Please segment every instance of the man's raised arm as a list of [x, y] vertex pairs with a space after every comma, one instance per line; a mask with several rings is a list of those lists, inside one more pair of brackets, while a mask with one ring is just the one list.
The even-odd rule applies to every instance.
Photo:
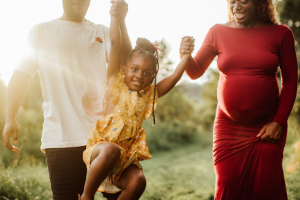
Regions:
[[121, 61], [121, 65], [123, 65], [126, 57], [132, 51], [132, 47], [131, 42], [129, 38], [126, 26], [125, 19], [126, 16], [128, 11], [128, 5], [125, 1], [121, 0], [117, 0], [119, 1], [115, 1], [111, 8], [110, 13], [111, 15], [115, 16], [119, 19], [120, 25], [120, 29], [122, 38], [122, 42]]

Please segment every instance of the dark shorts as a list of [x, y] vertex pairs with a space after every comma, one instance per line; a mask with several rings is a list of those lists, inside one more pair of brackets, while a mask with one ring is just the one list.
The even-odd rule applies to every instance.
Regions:
[[81, 147], [67, 148], [62, 148], [46, 149], [46, 156], [50, 179], [52, 192], [53, 192], [53, 200], [78, 200], [78, 194], [82, 194], [83, 192], [86, 176], [87, 171], [85, 163], [83, 161], [83, 152], [86, 147], [85, 146]]

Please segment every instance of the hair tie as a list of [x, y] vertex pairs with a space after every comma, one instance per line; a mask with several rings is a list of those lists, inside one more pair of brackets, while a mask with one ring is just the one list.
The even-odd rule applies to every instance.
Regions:
[[160, 46], [158, 45], [154, 45], [156, 44], [151, 43], [156, 49], [157, 50], [161, 50], [159, 51], [166, 52], [158, 47]]

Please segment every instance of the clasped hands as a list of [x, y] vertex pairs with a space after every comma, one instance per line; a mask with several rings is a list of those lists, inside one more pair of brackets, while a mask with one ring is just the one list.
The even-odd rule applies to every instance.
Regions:
[[118, 18], [120, 22], [123, 22], [124, 21], [128, 11], [128, 4], [123, 0], [119, 0], [117, 1], [111, 1], [112, 4], [109, 14]]
[[275, 143], [280, 139], [282, 133], [283, 127], [283, 126], [278, 123], [274, 121], [263, 126], [256, 137], [261, 137], [261, 140], [266, 142]]
[[181, 59], [183, 56], [184, 55], [191, 55], [193, 53], [195, 45], [194, 44], [195, 40], [194, 38], [189, 36], [186, 36], [182, 38], [179, 51]]

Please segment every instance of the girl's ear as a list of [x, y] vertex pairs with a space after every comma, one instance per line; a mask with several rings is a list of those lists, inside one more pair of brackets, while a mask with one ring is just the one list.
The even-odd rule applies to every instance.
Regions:
[[123, 74], [125, 74], [126, 68], [123, 64], [122, 69]]

